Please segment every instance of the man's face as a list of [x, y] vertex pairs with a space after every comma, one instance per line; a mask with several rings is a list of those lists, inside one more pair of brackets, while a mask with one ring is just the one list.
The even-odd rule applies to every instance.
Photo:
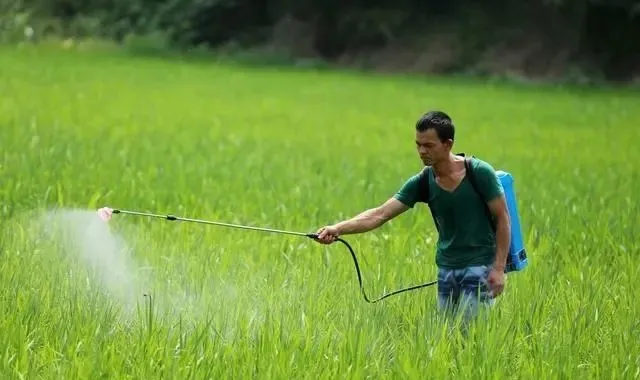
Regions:
[[445, 143], [441, 142], [437, 135], [435, 128], [431, 128], [422, 132], [416, 130], [416, 146], [421, 159], [425, 165], [431, 166], [447, 158], [451, 148], [451, 144], [450, 140]]

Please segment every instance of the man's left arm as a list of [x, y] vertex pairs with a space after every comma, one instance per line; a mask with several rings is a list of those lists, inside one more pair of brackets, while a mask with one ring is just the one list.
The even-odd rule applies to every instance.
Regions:
[[504, 271], [510, 244], [510, 223], [507, 205], [503, 187], [493, 167], [489, 164], [485, 162], [481, 162], [476, 169], [478, 174], [478, 181], [484, 195], [491, 213], [495, 219], [496, 225], [496, 256], [494, 262], [494, 268], [501, 271]]
[[506, 261], [510, 244], [510, 222], [506, 204], [505, 194], [501, 194], [493, 199], [488, 204], [490, 210], [496, 221], [496, 255], [494, 263], [494, 269], [504, 272], [506, 265]]

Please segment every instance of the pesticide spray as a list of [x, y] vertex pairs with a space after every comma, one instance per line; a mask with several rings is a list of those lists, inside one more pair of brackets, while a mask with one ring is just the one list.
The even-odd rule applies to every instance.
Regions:
[[[124, 225], [119, 230], [105, 223], [94, 211], [68, 208], [28, 212], [14, 218], [6, 231], [14, 243], [15, 249], [28, 254], [33, 262], [39, 262], [39, 277], [51, 282], [64, 282], [64, 287], [72, 293], [84, 294], [97, 303], [105, 303], [125, 322], [139, 321], [152, 301], [157, 316], [177, 317], [181, 315], [195, 321], [200, 317], [201, 303], [179, 285], [166, 284], [173, 273], [164, 272], [161, 276], [154, 273], [154, 266], [143, 260], [142, 252], [150, 246], [150, 239], [144, 231], [131, 225]], [[156, 289], [161, 289], [163, 296], [158, 299], [152, 298]], [[163, 255], [162, 247], [154, 246], [154, 254]]]
[[[130, 326], [139, 325], [150, 330], [159, 326], [174, 328], [182, 333], [205, 326], [215, 329], [217, 338], [233, 340], [238, 336], [238, 330], [259, 333], [267, 314], [279, 306], [264, 301], [265, 291], [259, 276], [240, 279], [234, 277], [235, 273], [219, 272], [207, 274], [195, 284], [184, 272], [190, 254], [197, 254], [197, 248], [209, 251], [211, 247], [195, 248], [164, 244], [155, 232], [125, 221], [115, 224], [106, 223], [94, 210], [62, 208], [28, 212], [13, 217], [3, 230], [7, 235], [3, 242], [11, 246], [14, 254], [24, 256], [26, 271], [38, 270], [37, 274], [25, 274], [26, 279], [37, 276], [41, 284], [48, 287], [52, 284], [64, 293], [56, 295], [60, 307], [98, 308], [112, 313], [118, 323]], [[80, 297], [79, 302], [73, 302], [74, 297]]]
[[38, 244], [44, 249], [51, 248], [60, 255], [59, 259], [63, 260], [77, 272], [86, 273], [88, 286], [96, 286], [116, 305], [121, 308], [126, 315], [131, 315], [136, 309], [140, 301], [139, 295], [147, 291], [149, 284], [149, 279], [145, 277], [144, 268], [136, 262], [131, 248], [121, 236], [113, 232], [94, 212], [76, 209], [58, 209], [45, 212], [35, 219], [37, 223], [32, 223], [30, 227], [35, 229], [33, 236], [38, 238]]

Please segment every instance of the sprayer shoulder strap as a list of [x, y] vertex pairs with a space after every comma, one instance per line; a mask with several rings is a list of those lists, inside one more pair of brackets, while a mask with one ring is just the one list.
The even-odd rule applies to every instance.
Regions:
[[465, 157], [465, 162], [466, 176], [468, 177], [469, 181], [473, 188], [480, 198], [480, 199], [483, 204], [485, 211], [485, 213], [490, 222], [494, 232], [496, 231], [496, 226], [492, 215], [488, 205], [477, 183], [476, 177], [471, 165], [471, 161], [473, 156], [469, 157]]
[[472, 157], [465, 157], [465, 160], [464, 160], [466, 175], [475, 192], [482, 197], [482, 193], [481, 193], [477, 184], [475, 174], [472, 168], [471, 161], [472, 161]]

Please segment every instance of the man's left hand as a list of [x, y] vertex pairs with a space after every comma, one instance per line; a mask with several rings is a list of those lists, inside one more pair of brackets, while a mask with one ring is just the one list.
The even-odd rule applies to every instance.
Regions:
[[499, 268], [493, 268], [489, 274], [488, 279], [488, 284], [494, 298], [499, 296], [503, 292], [504, 288], [505, 277], [504, 270], [500, 270]]

